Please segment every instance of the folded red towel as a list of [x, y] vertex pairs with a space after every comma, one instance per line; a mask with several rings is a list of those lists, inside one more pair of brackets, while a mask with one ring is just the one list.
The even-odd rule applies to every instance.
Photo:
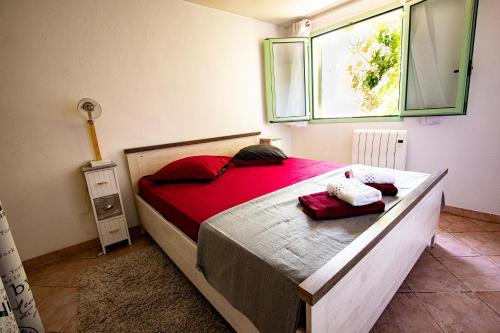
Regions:
[[396, 196], [398, 192], [398, 189], [392, 184], [383, 184], [369, 183], [364, 184], [371, 187], [380, 190], [383, 196]]
[[[393, 184], [383, 184], [369, 183], [364, 184], [366, 185], [375, 188], [381, 191], [382, 195], [385, 196], [396, 196], [398, 192], [398, 191], [397, 187]], [[350, 172], [346, 170], [345, 175], [346, 178], [350, 178]]]
[[360, 206], [353, 206], [335, 197], [330, 196], [326, 191], [298, 197], [303, 209], [303, 210], [307, 215], [316, 220], [345, 218], [349, 217], [383, 212], [385, 208], [385, 203], [382, 201], [378, 201], [368, 205]]

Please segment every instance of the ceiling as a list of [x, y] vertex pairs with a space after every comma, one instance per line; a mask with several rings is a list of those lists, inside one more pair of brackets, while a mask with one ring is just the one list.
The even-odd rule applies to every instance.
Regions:
[[240, 15], [279, 25], [290, 22], [297, 19], [312, 15], [340, 4], [346, 2], [346, 0], [185, 0], [187, 1], [230, 12]]

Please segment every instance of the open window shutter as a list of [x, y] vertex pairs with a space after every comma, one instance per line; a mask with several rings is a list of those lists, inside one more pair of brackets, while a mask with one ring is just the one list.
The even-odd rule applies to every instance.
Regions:
[[310, 42], [309, 38], [277, 38], [273, 39], [266, 39], [264, 43], [265, 63], [266, 103], [269, 122], [284, 122], [301, 121], [310, 119], [310, 86], [309, 82], [310, 78]]
[[469, 81], [472, 68], [472, 56], [477, 0], [414, 0], [405, 3], [405, 14], [403, 40], [402, 76], [400, 94], [400, 110], [402, 116], [421, 116], [465, 114]]

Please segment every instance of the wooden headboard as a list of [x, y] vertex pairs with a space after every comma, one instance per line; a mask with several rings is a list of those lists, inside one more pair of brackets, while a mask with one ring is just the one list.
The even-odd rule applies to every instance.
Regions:
[[179, 142], [126, 149], [124, 151], [127, 158], [131, 182], [135, 193], [138, 193], [138, 182], [141, 177], [152, 174], [158, 170], [166, 164], [181, 158], [196, 155], [218, 155], [233, 156], [242, 148], [246, 146], [258, 143], [258, 137], [262, 132], [247, 133]]

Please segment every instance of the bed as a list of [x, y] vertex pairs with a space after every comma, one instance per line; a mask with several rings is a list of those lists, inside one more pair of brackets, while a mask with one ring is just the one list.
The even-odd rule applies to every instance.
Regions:
[[[432, 244], [439, 217], [443, 178], [447, 171], [443, 170], [431, 175], [387, 212], [380, 217], [332, 258], [325, 262], [296, 286], [295, 292], [305, 305], [304, 317], [298, 330], [310, 332], [368, 332], [383, 311], [426, 246]], [[155, 187], [148, 186], [147, 179], [140, 178], [153, 173], [167, 163], [183, 157], [200, 154], [232, 156], [241, 148], [258, 142], [260, 132], [254, 132], [222, 137], [129, 149], [125, 150], [138, 212], [141, 224], [190, 280], [232, 326], [237, 332], [257, 332], [255, 325], [229, 302], [205, 277], [196, 266], [197, 258], [197, 237], [199, 225], [214, 214], [307, 178], [317, 176], [342, 166], [325, 162], [291, 159], [287, 165], [295, 169], [303, 167], [303, 172], [294, 172], [296, 179], [274, 177], [276, 170], [271, 167], [264, 171], [263, 185], [253, 187], [244, 193], [227, 195], [227, 200], [208, 201], [196, 210], [188, 210], [189, 202], [200, 199], [193, 197], [188, 200], [176, 201], [186, 189], [182, 187], [162, 193], [155, 193]], [[237, 185], [245, 176], [237, 170], [228, 170], [227, 183]], [[207, 193], [216, 194], [211, 197], [220, 197], [216, 191], [218, 186], [205, 185], [195, 191], [204, 197], [210, 197]], [[246, 173], [250, 181], [252, 173], [246, 169]], [[238, 186], [232, 186], [237, 193]], [[227, 193], [228, 187], [221, 190]]]

